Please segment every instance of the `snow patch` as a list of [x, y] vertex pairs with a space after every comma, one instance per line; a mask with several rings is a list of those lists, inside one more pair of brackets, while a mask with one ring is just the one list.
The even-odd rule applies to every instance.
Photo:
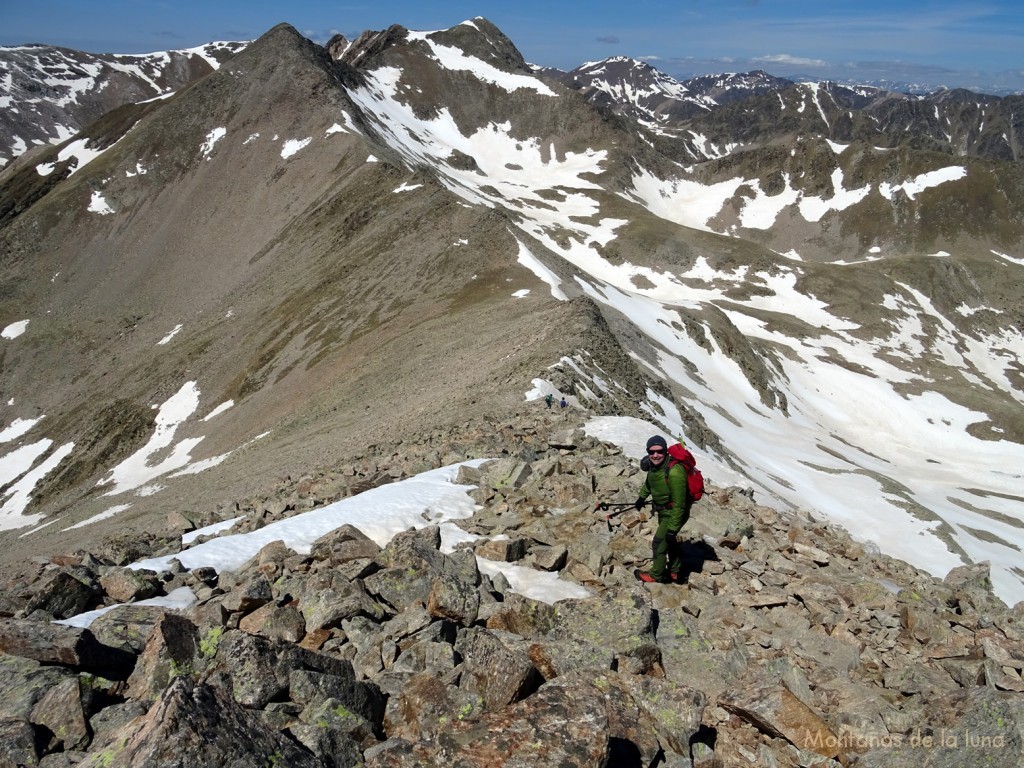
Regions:
[[21, 320], [7, 325], [0, 333], [0, 338], [9, 339], [14, 339], [21, 335], [26, 331], [29, 320]]

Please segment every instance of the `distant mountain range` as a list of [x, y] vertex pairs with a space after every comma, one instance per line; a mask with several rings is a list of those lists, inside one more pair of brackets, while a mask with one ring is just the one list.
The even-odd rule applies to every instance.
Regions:
[[[1019, 160], [1024, 120], [1021, 116], [1024, 96], [1000, 97], [976, 94], [963, 90], [942, 90], [920, 97], [869, 86], [849, 86], [828, 82], [797, 83], [762, 72], [697, 77], [680, 82], [641, 61], [619, 57], [584, 65], [570, 72], [539, 70], [544, 74], [580, 91], [591, 103], [636, 120], [653, 131], [673, 133], [677, 137], [700, 134], [688, 147], [694, 159], [710, 159], [723, 150], [709, 148], [705, 136], [729, 136], [724, 145], [717, 141], [712, 146], [737, 148], [730, 140], [739, 137], [743, 143], [764, 141], [765, 132], [817, 133], [836, 141], [863, 141], [890, 148], [908, 142], [925, 149], [924, 141], [937, 151], [986, 157], [998, 160]], [[795, 110], [797, 126], [785, 110]], [[759, 116], [754, 126], [749, 117], [753, 112]], [[814, 107], [805, 113], [804, 104]]]

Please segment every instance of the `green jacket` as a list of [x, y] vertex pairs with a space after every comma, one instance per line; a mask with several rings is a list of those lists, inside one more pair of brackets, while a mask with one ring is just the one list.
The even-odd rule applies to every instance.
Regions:
[[[667, 523], [666, 529], [672, 533], [678, 532], [687, 521], [689, 514], [689, 506], [687, 502], [688, 482], [685, 467], [679, 463], [672, 465], [666, 478], [663, 464], [648, 471], [645, 481], [639, 491], [639, 498], [644, 499], [651, 497], [660, 524]], [[666, 456], [665, 461], [671, 460]]]

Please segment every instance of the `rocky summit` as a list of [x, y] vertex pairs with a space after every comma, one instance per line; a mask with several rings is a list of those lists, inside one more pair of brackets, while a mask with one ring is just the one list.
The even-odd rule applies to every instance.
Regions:
[[[513, 420], [403, 443], [400, 451], [368, 453], [358, 464], [283, 481], [272, 495], [221, 513], [234, 515], [231, 529], [190, 538], [194, 548], [211, 538], [245, 535], [381, 484], [400, 483], [415, 469], [455, 458], [502, 453], [500, 458], [462, 467], [456, 479], [476, 502], [475, 515], [456, 521], [468, 540], [444, 553], [440, 528], [425, 520], [380, 546], [350, 524], [329, 532], [301, 553], [272, 540], [234, 571], [182, 568], [181, 531], [198, 523], [175, 516], [145, 541], [108, 540], [103, 547], [36, 562], [33, 575], [3, 588], [0, 718], [5, 732], [0, 764], [37, 766], [528, 766], [906, 766], [1019, 765], [1024, 759], [1024, 613], [995, 599], [984, 566], [962, 567], [940, 580], [853, 541], [844, 531], [810, 515], [783, 513], [757, 503], [748, 489], [711, 483], [684, 530], [685, 573], [682, 584], [640, 584], [632, 571], [647, 560], [653, 528], [645, 512], [603, 512], [599, 506], [631, 498], [642, 477], [635, 459], [587, 434], [581, 419], [536, 405]], [[578, 585], [590, 596], [546, 602], [521, 595], [489, 564], [513, 565]], [[184, 589], [196, 597], [187, 609], [133, 603]], [[129, 568], [131, 557], [173, 554], [166, 572]], [[52, 621], [107, 605], [86, 628]]]

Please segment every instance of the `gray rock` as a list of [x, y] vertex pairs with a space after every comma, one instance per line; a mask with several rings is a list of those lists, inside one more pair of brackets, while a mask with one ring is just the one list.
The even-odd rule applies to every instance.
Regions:
[[1024, 698], [1016, 693], [996, 691], [983, 686], [957, 692], [931, 701], [919, 720], [902, 732], [894, 732], [887, 741], [868, 745], [869, 749], [860, 758], [857, 765], [866, 768], [980, 768], [984, 766], [1018, 766], [1024, 764]]
[[607, 764], [609, 749], [608, 719], [602, 692], [591, 683], [577, 682], [571, 685], [542, 687], [537, 693], [525, 700], [499, 711], [486, 713], [479, 717], [450, 722], [433, 737], [413, 742], [397, 738], [391, 739], [365, 753], [367, 768], [419, 768], [425, 766], [440, 768], [492, 768], [497, 764], [509, 766], [558, 766], [562, 768], [592, 768]]
[[99, 582], [104, 591], [114, 600], [121, 603], [127, 603], [151, 597], [158, 594], [161, 584], [159, 577], [154, 572], [137, 570], [124, 567], [114, 567], [99, 578]]
[[392, 618], [381, 626], [384, 636], [399, 643], [429, 626], [433, 619], [424, 607], [415, 606]]
[[476, 627], [460, 630], [455, 649], [463, 659], [463, 671], [460, 685], [462, 689], [480, 696], [487, 711], [493, 711], [524, 698], [535, 690], [541, 681], [541, 677], [525, 652], [517, 648], [511, 648], [500, 640], [493, 631]]
[[562, 545], [548, 546], [542, 545], [531, 548], [530, 553], [535, 568], [551, 572], [560, 570], [565, 567], [568, 557], [568, 551], [566, 547]]
[[126, 678], [134, 663], [134, 655], [123, 650], [100, 643], [88, 629], [57, 624], [18, 619], [0, 619], [0, 652], [48, 663], [56, 663], [120, 679]]
[[480, 595], [477, 589], [479, 578], [471, 579], [461, 578], [462, 574], [445, 572], [435, 578], [426, 602], [427, 611], [433, 618], [450, 620], [460, 625], [468, 627], [476, 621], [480, 605]]
[[615, 656], [611, 650], [582, 641], [570, 639], [560, 640], [548, 640], [542, 638], [529, 644], [528, 655], [532, 663], [545, 680], [552, 680], [575, 670], [586, 669], [600, 671], [608, 671], [615, 667]]
[[365, 616], [378, 622], [384, 619], [385, 610], [368, 591], [363, 581], [358, 580], [347, 582], [339, 580], [329, 580], [327, 587], [320, 579], [309, 579], [299, 597], [299, 608], [305, 621], [306, 631], [310, 632], [318, 629], [336, 627], [348, 619], [358, 616]]
[[302, 613], [292, 605], [279, 606], [272, 603], [268, 603], [242, 618], [239, 623], [239, 629], [248, 633], [261, 635], [269, 638], [296, 643], [300, 642], [306, 634], [306, 624]]
[[261, 572], [244, 578], [243, 582], [230, 591], [221, 601], [224, 608], [229, 611], [236, 612], [248, 613], [272, 601], [273, 597], [271, 586], [266, 577]]
[[576, 448], [578, 441], [583, 435], [573, 427], [552, 432], [548, 437], [548, 444], [550, 448], [559, 449], [571, 450]]
[[426, 604], [435, 579], [443, 572], [445, 557], [440, 551], [440, 530], [436, 525], [421, 529], [402, 532], [395, 536], [378, 558], [384, 569], [367, 577], [365, 583], [367, 590], [385, 601], [399, 613], [418, 603]]
[[176, 677], [197, 675], [202, 661], [198, 628], [188, 619], [179, 615], [165, 612], [154, 625], [143, 650], [128, 680], [128, 693], [130, 697], [147, 701], [156, 701]]
[[42, 665], [37, 661], [1, 653], [0, 658], [0, 720], [7, 719], [28, 721], [34, 707], [47, 691], [75, 675], [71, 672], [61, 667]]
[[0, 766], [15, 768], [22, 766], [37, 766], [40, 756], [35, 731], [31, 724], [26, 719], [16, 719], [0, 717]]
[[674, 683], [694, 687], [716, 698], [725, 691], [732, 678], [724, 656], [710, 645], [698, 627], [697, 621], [680, 610], [659, 612], [658, 645], [661, 651], [665, 677]]
[[166, 609], [160, 606], [122, 605], [109, 610], [92, 621], [89, 628], [98, 641], [106, 645], [122, 649], [136, 655], [141, 653], [155, 624], [166, 613]]
[[324, 561], [336, 566], [361, 558], [374, 559], [380, 554], [381, 548], [372, 540], [355, 527], [346, 524], [317, 539], [312, 545], [310, 554], [315, 560]]
[[94, 751], [100, 751], [112, 745], [115, 741], [117, 733], [127, 724], [133, 720], [146, 714], [149, 708], [148, 702], [130, 699], [123, 702], [104, 707], [90, 718], [89, 725], [93, 735], [89, 748]]
[[29, 719], [31, 723], [45, 727], [53, 736], [47, 751], [64, 750], [76, 750], [86, 747], [91, 739], [86, 712], [83, 706], [83, 694], [78, 676], [67, 678], [46, 691], [33, 708]]
[[362, 751], [376, 743], [370, 726], [364, 718], [350, 711], [339, 700], [327, 699], [303, 710], [300, 722], [287, 727], [287, 732], [329, 768], [347, 768], [363, 765]]
[[215, 765], [227, 768], [245, 768], [249, 766], [281, 764], [302, 768], [320, 768], [325, 764], [284, 735], [266, 728], [258, 715], [239, 706], [228, 693], [215, 686], [194, 683], [182, 676], [174, 682], [146, 715], [131, 722], [121, 730], [116, 741], [118, 747], [89, 752], [80, 768], [153, 768], [175, 765], [196, 767]]
[[506, 491], [521, 487], [526, 481], [532, 472], [531, 464], [512, 457], [492, 461], [482, 467], [483, 473], [481, 480], [481, 485], [486, 485], [495, 490]]
[[427, 672], [436, 676], [445, 674], [455, 668], [456, 660], [453, 646], [449, 643], [426, 640], [421, 640], [402, 650], [400, 655], [391, 667], [391, 671], [398, 672], [416, 673]]
[[626, 587], [609, 591], [600, 596], [588, 599], [560, 601], [556, 603], [550, 636], [557, 639], [570, 639], [613, 650], [620, 669], [628, 669], [638, 674], [653, 670], [661, 661], [661, 653], [655, 638], [655, 616], [650, 593], [640, 585]]
[[784, 686], [752, 686], [742, 690], [731, 691], [719, 698], [719, 705], [736, 714], [763, 732], [773, 736], [785, 739], [800, 749], [812, 751], [829, 758], [836, 758], [841, 752], [838, 736], [821, 716], [803, 703]]
[[230, 682], [230, 692], [235, 701], [244, 707], [259, 709], [287, 693], [289, 668], [282, 668], [277, 644], [268, 639], [233, 630], [223, 632], [207, 674], [225, 673]]
[[487, 619], [487, 628], [515, 633], [525, 638], [539, 637], [548, 634], [555, 625], [555, 608], [549, 604], [531, 599], [517, 593], [512, 593], [507, 596], [501, 607]]
[[609, 736], [620, 745], [629, 745], [638, 752], [646, 765], [654, 765], [661, 751], [689, 756], [690, 743], [700, 728], [707, 699], [703, 692], [662, 679], [641, 675], [628, 675], [609, 671], [600, 673], [582, 670], [571, 673], [549, 685], [574, 687], [584, 682], [591, 683], [603, 692], [609, 724]]
[[938, 697], [956, 690], [958, 686], [944, 670], [918, 662], [887, 671], [883, 677], [885, 688], [909, 695], [923, 695], [927, 698]]
[[515, 562], [521, 560], [527, 553], [527, 540], [522, 538], [513, 538], [503, 537], [482, 542], [475, 547], [475, 554], [483, 558], [500, 562]]
[[413, 741], [435, 737], [439, 731], [446, 729], [453, 722], [459, 722], [479, 716], [483, 710], [483, 700], [475, 694], [453, 687], [446, 678], [428, 673], [420, 673], [405, 676], [400, 687], [388, 699], [384, 720], [384, 730], [390, 737]]
[[87, 584], [64, 569], [47, 572], [33, 587], [33, 594], [25, 608], [26, 615], [38, 610], [44, 611], [59, 619], [66, 618], [83, 612], [91, 606], [99, 594], [98, 585]]

